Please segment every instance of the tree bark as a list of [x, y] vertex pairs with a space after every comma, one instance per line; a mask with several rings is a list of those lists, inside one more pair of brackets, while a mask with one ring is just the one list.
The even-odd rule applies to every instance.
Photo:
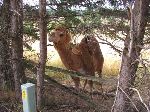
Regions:
[[[143, 46], [143, 41], [145, 30], [146, 22], [147, 24], [147, 19], [148, 9], [150, 1], [148, 0], [135, 0], [133, 4], [130, 4], [131, 5], [132, 5], [130, 8], [131, 15], [130, 24], [130, 36], [127, 36], [127, 37], [124, 44], [125, 45], [122, 56], [122, 61], [121, 66], [119, 79], [117, 89], [116, 98], [114, 104], [112, 108], [112, 112], [132, 112], [131, 107], [135, 107], [134, 109], [137, 111], [135, 105], [133, 105], [132, 101], [133, 91], [130, 89], [134, 86], [134, 82], [136, 77], [136, 73], [138, 66], [139, 62], [138, 61], [141, 49], [141, 46]], [[133, 5], [135, 6], [134, 7], [132, 10]]]
[[25, 76], [23, 64], [23, 1], [21, 0], [11, 0], [12, 19], [11, 27], [12, 35], [12, 41], [11, 45], [12, 49], [12, 67], [14, 76], [15, 84], [16, 99], [20, 100], [21, 98], [21, 88], [20, 90], [21, 83], [25, 82]]
[[11, 89], [13, 89], [14, 88], [13, 77], [10, 61], [10, 55], [11, 57], [10, 48], [10, 22], [11, 22], [10, 19], [10, 0], [4, 0], [3, 2], [2, 9], [2, 13], [1, 22], [0, 24], [2, 29], [0, 31], [0, 86], [4, 88]]
[[37, 67], [37, 106], [39, 111], [42, 107], [43, 101], [42, 102], [43, 98], [43, 83], [44, 81], [45, 67], [47, 55], [47, 29], [46, 14], [46, 0], [39, 0], [39, 14], [40, 18], [39, 22], [40, 38], [40, 54], [39, 63]]

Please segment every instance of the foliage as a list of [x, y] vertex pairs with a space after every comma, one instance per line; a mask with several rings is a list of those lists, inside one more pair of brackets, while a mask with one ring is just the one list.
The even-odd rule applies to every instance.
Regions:
[[39, 40], [38, 29], [36, 23], [32, 21], [24, 21], [23, 28], [24, 26], [23, 30], [24, 36], [24, 48], [25, 46], [28, 50], [32, 51], [32, 49], [31, 44], [37, 40]]
[[39, 40], [38, 32], [38, 28], [36, 27], [36, 23], [35, 23], [31, 21], [25, 21], [24, 24], [24, 29], [23, 29], [24, 31], [24, 35], [31, 36], [33, 39], [38, 40]]
[[[64, 24], [69, 28], [73, 28], [75, 31], [75, 28], [78, 29], [81, 27], [87, 28], [87, 26], [91, 28], [93, 25], [97, 25], [97, 26], [101, 25], [101, 19], [99, 18], [103, 18], [105, 12], [105, 17], [109, 9], [105, 10], [103, 10], [101, 9], [105, 7], [104, 2], [107, 2], [103, 0], [101, 1], [95, 0], [87, 1], [69, 0], [59, 0], [57, 1], [49, 1], [48, 6], [48, 13], [47, 11], [48, 18], [50, 22], [48, 29], [50, 30], [57, 24]], [[30, 13], [24, 15], [28, 16], [30, 15], [30, 18], [33, 18], [34, 16], [33, 12], [34, 13], [38, 12], [34, 10], [36, 10], [36, 7], [31, 6], [33, 7], [26, 6], [25, 8], [27, 8], [26, 11], [27, 9], [26, 13]], [[111, 14], [111, 15], [116, 12], [118, 13], [120, 11], [118, 11], [113, 10], [108, 13]], [[30, 14], [32, 14], [32, 16], [31, 16]]]

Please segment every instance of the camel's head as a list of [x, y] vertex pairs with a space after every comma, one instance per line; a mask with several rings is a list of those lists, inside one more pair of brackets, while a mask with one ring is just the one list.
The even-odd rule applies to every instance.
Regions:
[[52, 33], [49, 34], [49, 41], [54, 43], [55, 44], [59, 43], [66, 44], [70, 42], [71, 38], [69, 33], [68, 32], [68, 31], [65, 27], [59, 26], [55, 28], [53, 32], [52, 30]]

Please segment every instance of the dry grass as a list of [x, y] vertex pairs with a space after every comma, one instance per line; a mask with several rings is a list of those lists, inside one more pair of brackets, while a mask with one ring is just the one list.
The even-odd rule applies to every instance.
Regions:
[[[103, 73], [101, 73], [105, 76], [117, 76], [119, 72], [120, 62], [120, 60], [118, 56], [117, 57], [113, 55], [111, 56], [112, 55], [107, 55], [105, 56], [104, 54], [104, 60]], [[47, 61], [47, 65], [52, 66], [58, 67], [65, 68], [61, 61], [59, 56], [56, 51], [55, 51], [48, 53]], [[24, 54], [24, 56], [28, 58], [29, 59], [34, 60], [32, 61], [38, 62], [38, 54], [34, 52], [25, 51]], [[50, 76], [60, 79], [64, 79], [65, 77], [67, 78], [69, 77], [61, 73], [56, 74], [52, 73], [50, 73]]]
[[103, 75], [106, 76], [117, 76], [119, 72], [120, 66], [121, 61], [120, 61], [119, 57], [117, 58], [116, 59], [113, 55], [112, 57], [110, 56], [106, 56], [105, 59], [103, 69]]

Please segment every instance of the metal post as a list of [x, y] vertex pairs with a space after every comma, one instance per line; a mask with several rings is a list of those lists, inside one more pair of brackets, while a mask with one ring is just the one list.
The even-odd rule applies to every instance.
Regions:
[[22, 93], [23, 109], [23, 112], [36, 112], [36, 105], [35, 90], [35, 84], [30, 83], [26, 83], [26, 84], [21, 85]]

